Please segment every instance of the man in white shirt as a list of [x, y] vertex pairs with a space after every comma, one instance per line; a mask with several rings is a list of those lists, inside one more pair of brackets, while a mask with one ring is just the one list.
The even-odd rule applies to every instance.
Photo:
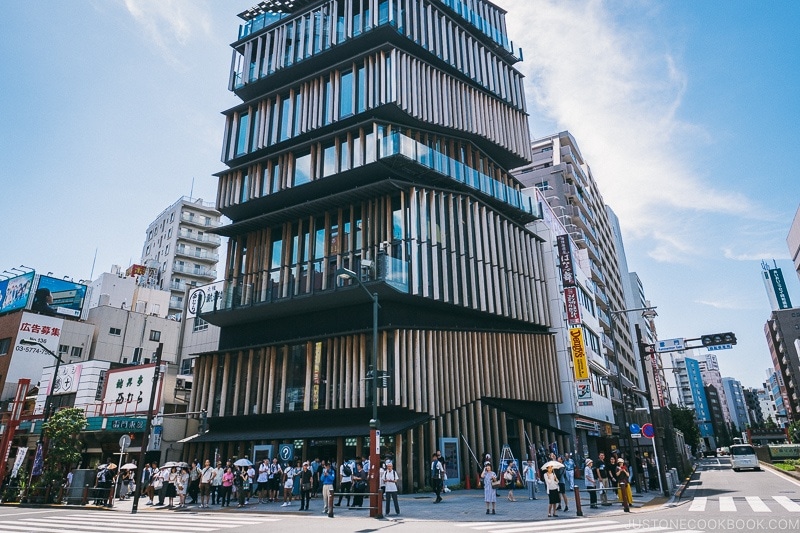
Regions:
[[258, 493], [259, 503], [268, 503], [268, 492], [269, 488], [268, 483], [270, 468], [269, 462], [267, 458], [263, 458], [263, 462], [259, 464], [257, 481], [258, 485], [257, 489]]
[[247, 499], [247, 503], [249, 503], [249, 498], [257, 493], [256, 471], [252, 464], [247, 468], [247, 485], [246, 489], [248, 494]]
[[385, 515], [390, 515], [390, 502], [394, 502], [395, 513], [398, 514], [400, 513], [397, 496], [398, 490], [397, 482], [399, 481], [399, 476], [395, 470], [391, 461], [387, 461], [386, 464], [385, 470], [382, 470], [381, 479], [385, 489], [385, 497], [386, 501], [385, 508]]
[[215, 469], [211, 465], [211, 460], [205, 460], [204, 466], [201, 471], [199, 488], [200, 492], [200, 500], [201, 508], [208, 508], [209, 505], [211, 486], [216, 473]]

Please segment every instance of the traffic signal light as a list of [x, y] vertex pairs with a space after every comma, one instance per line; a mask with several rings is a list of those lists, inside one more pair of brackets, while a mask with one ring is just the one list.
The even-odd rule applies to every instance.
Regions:
[[701, 338], [701, 342], [704, 347], [713, 346], [723, 345], [728, 344], [733, 345], [737, 344], [737, 340], [735, 334], [731, 332], [721, 333], [702, 335]]

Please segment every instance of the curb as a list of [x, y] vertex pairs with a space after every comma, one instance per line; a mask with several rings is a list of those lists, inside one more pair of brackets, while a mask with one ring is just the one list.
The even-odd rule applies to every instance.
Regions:
[[683, 483], [673, 496], [669, 501], [668, 504], [674, 503], [678, 501], [682, 498], [683, 494], [688, 487], [690, 483], [692, 477], [695, 473], [698, 467], [698, 463], [695, 463], [688, 477], [686, 477]]

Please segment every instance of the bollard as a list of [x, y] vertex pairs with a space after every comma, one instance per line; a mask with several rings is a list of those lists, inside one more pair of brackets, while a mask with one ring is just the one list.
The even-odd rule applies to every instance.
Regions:
[[583, 516], [580, 497], [580, 490], [578, 486], [576, 486], [578, 485], [574, 486], [574, 491], [576, 511], [576, 516]]
[[329, 494], [329, 500], [327, 503], [328, 513], [328, 517], [333, 518], [334, 516], [334, 498], [335, 494], [334, 491], [330, 491]]
[[622, 502], [623, 506], [624, 512], [630, 512], [627, 496], [627, 487], [628, 483], [624, 481], [620, 481], [618, 485], [620, 492]]

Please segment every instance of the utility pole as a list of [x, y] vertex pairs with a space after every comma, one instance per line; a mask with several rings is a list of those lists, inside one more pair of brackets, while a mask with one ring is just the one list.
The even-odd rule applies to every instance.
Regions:
[[145, 467], [144, 463], [149, 442], [152, 423], [154, 405], [160, 378], [160, 369], [163, 347], [163, 343], [159, 343], [155, 355], [155, 366], [152, 386], [149, 404], [146, 417], [146, 422], [143, 435], [138, 462], [137, 464], [138, 468], [136, 483], [136, 488], [133, 501], [131, 513], [136, 514], [138, 510], [138, 505], [142, 489], [141, 476]]

